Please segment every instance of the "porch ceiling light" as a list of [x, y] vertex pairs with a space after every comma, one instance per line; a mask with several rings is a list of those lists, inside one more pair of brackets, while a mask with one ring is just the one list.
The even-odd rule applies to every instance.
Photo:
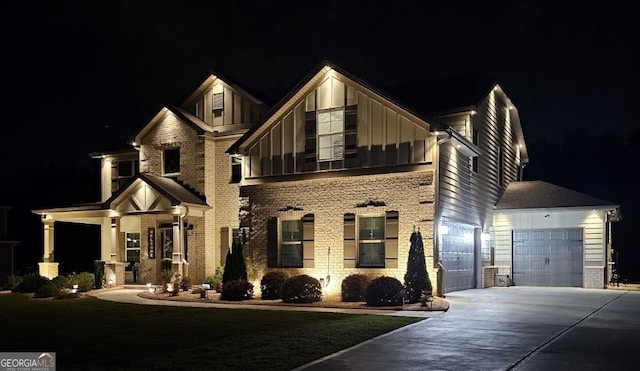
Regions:
[[449, 229], [447, 225], [440, 225], [439, 227], [439, 231], [441, 235], [447, 235], [449, 231]]

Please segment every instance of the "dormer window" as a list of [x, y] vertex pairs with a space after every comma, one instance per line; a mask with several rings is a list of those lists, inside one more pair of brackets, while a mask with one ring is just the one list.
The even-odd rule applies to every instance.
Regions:
[[180, 148], [168, 148], [163, 151], [163, 172], [165, 175], [180, 174]]

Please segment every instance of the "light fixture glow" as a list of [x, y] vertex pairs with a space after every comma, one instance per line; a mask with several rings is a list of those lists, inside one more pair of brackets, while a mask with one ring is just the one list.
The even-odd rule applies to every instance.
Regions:
[[488, 233], [482, 233], [481, 237], [482, 239], [482, 241], [490, 241], [491, 237], [492, 236]]
[[439, 231], [441, 235], [447, 235], [449, 231], [449, 229], [447, 225], [440, 225], [439, 227]]
[[468, 243], [469, 243], [473, 242], [473, 234], [469, 233], [465, 233], [463, 236], [463, 242]]

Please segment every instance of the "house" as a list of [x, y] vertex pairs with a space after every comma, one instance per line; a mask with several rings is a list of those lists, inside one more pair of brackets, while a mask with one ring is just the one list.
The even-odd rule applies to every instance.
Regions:
[[20, 243], [9, 238], [7, 225], [8, 213], [12, 208], [8, 206], [0, 206], [0, 277], [3, 278], [14, 274], [14, 246]]
[[[101, 259], [107, 261], [107, 278], [117, 285], [132, 280], [131, 270], [136, 269], [141, 282], [156, 281], [162, 257], [172, 259], [174, 270], [199, 282], [223, 264], [232, 240], [244, 230], [249, 238], [244, 251], [251, 279], [258, 281], [266, 271], [279, 270], [292, 274], [305, 273], [319, 278], [328, 291], [339, 290], [341, 280], [353, 273], [394, 276], [402, 281], [405, 273], [411, 232], [420, 230], [424, 240], [429, 275], [435, 282], [438, 268], [442, 270], [440, 285], [444, 292], [492, 286], [496, 276], [509, 276], [514, 284], [548, 284], [536, 280], [519, 266], [523, 232], [561, 228], [569, 232], [583, 230], [582, 251], [582, 279], [552, 281], [563, 286], [603, 287], [607, 281], [607, 265], [611, 259], [611, 222], [619, 219], [619, 206], [607, 202], [555, 203], [545, 205], [546, 192], [536, 193], [540, 203], [532, 207], [505, 199], [522, 199], [516, 192], [529, 159], [517, 108], [497, 81], [480, 76], [466, 76], [379, 88], [333, 63], [324, 59], [270, 109], [256, 94], [213, 72], [177, 106], [167, 105], [136, 134], [130, 148], [92, 153], [102, 165], [102, 202], [33, 212], [42, 215], [45, 235], [41, 275], [57, 276], [57, 264], [53, 258], [53, 228], [56, 221], [100, 224], [102, 229]], [[543, 213], [555, 220], [574, 215], [563, 223], [526, 223], [533, 213]], [[597, 209], [597, 215], [579, 217], [575, 207]], [[565, 249], [564, 245], [554, 242], [551, 249]], [[578, 257], [562, 257], [567, 261], [578, 261]]]

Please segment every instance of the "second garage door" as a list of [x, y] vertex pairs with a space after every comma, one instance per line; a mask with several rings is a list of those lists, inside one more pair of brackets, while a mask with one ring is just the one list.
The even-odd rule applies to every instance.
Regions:
[[583, 287], [583, 234], [582, 229], [545, 229], [541, 230], [513, 230], [513, 280], [515, 285], [528, 286]]

